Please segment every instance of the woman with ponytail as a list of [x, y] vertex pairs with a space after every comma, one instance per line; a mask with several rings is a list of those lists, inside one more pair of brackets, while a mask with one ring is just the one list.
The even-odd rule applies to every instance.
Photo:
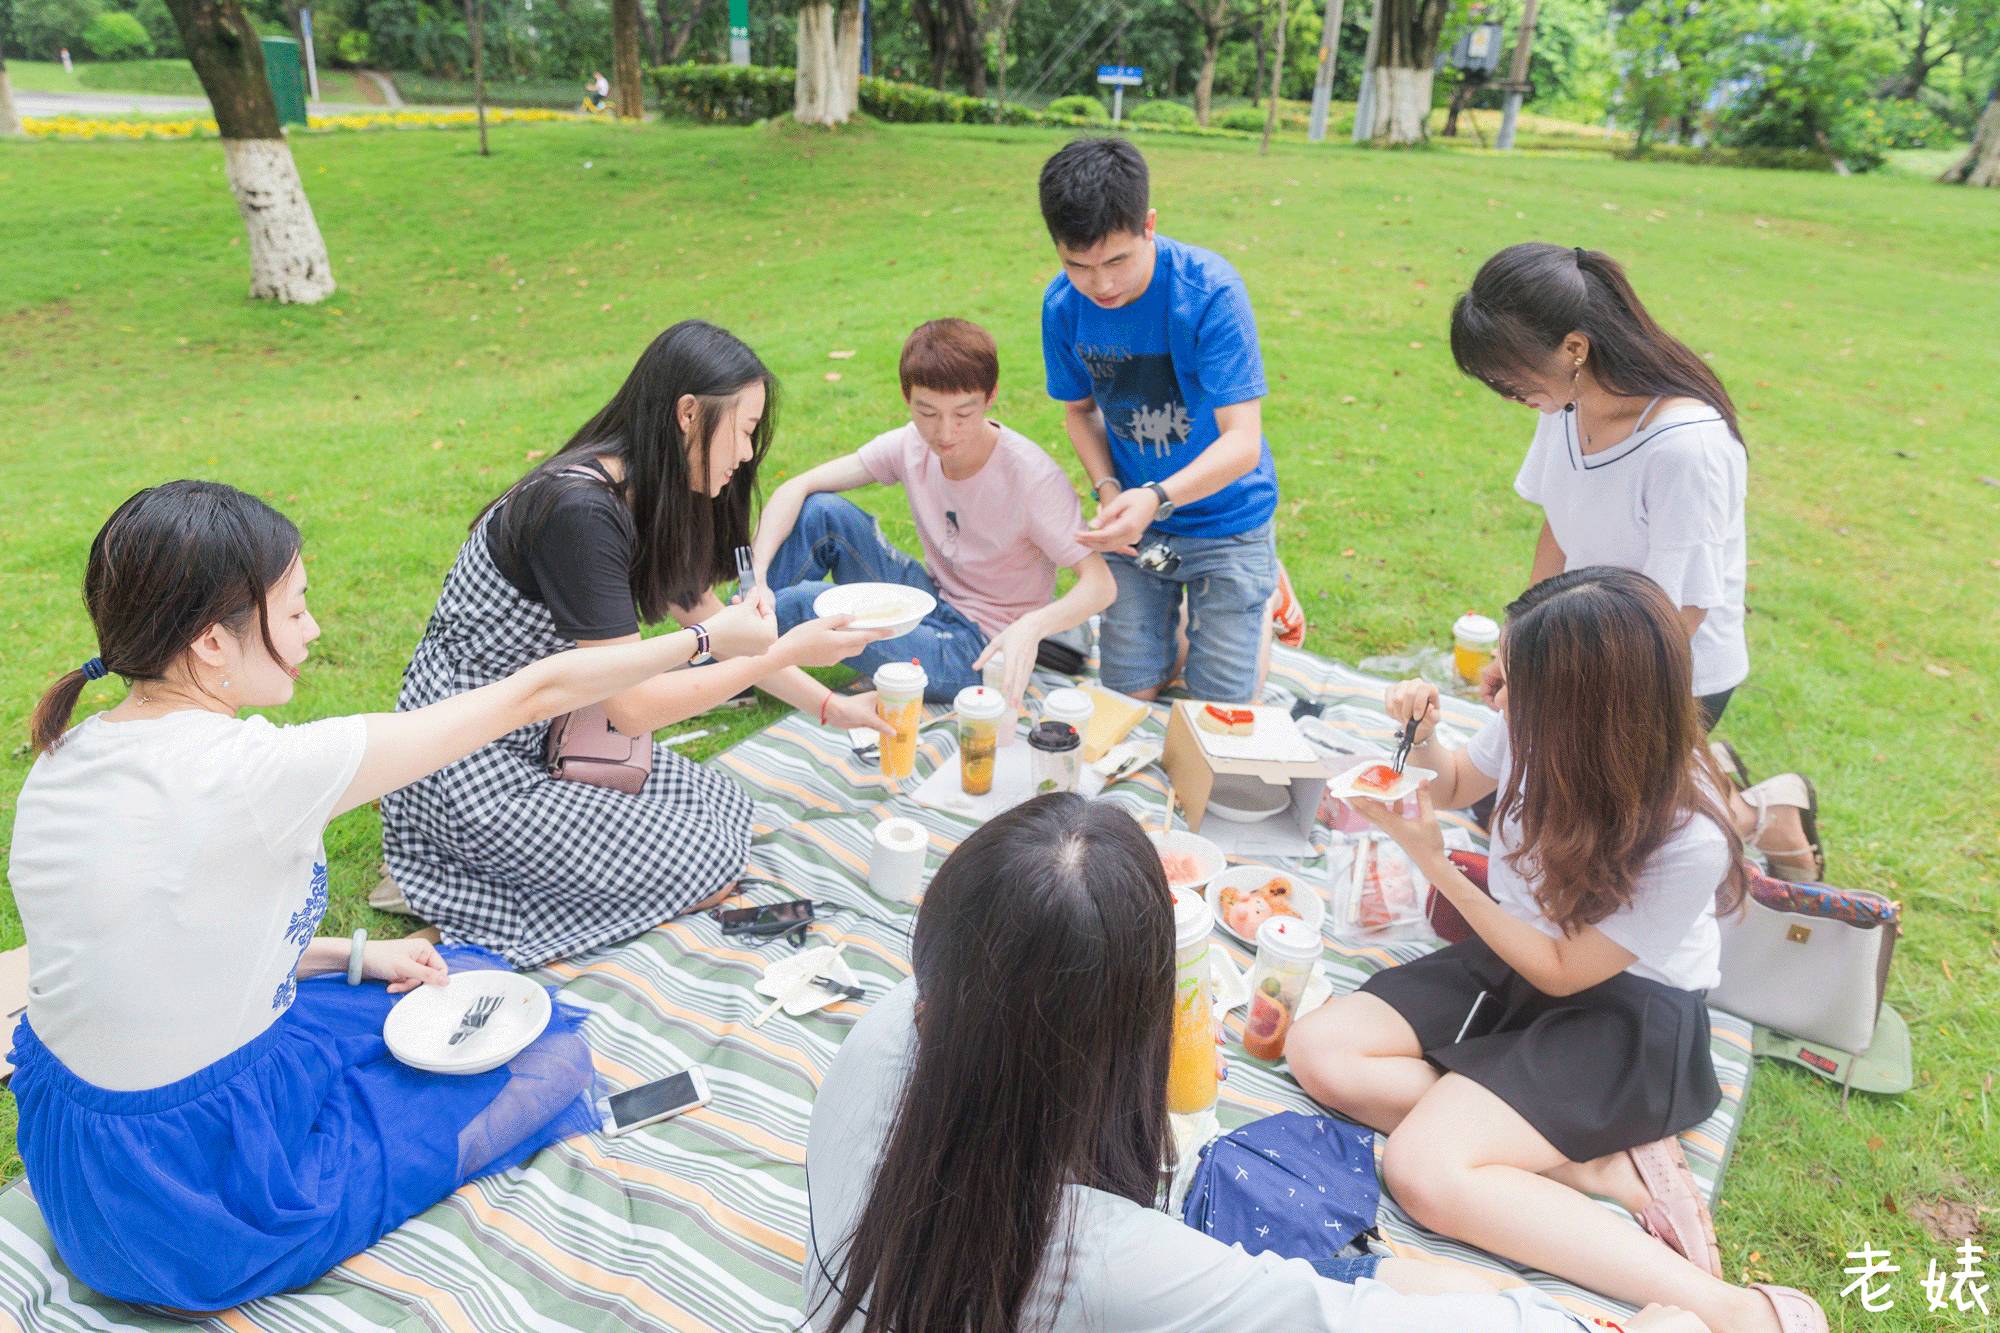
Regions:
[[[509, 1063], [481, 1076], [426, 1075], [391, 1058], [380, 1035], [394, 996], [462, 969], [506, 965], [479, 950], [314, 936], [329, 906], [325, 824], [500, 737], [686, 664], [697, 648], [694, 631], [553, 655], [495, 682], [411, 711], [348, 716], [283, 727], [239, 711], [290, 703], [315, 638], [297, 527], [262, 501], [224, 485], [181, 480], [139, 492], [119, 507], [93, 541], [83, 587], [99, 650], [50, 689], [33, 717], [37, 759], [20, 794], [8, 869], [31, 955], [27, 1012], [12, 1035], [19, 1153], [58, 1250], [80, 1280], [114, 1298], [206, 1312], [307, 1284], [471, 1178], [514, 1165], [553, 1140], [594, 1127], [591, 1063], [575, 1011], [560, 1005], [547, 1031]], [[708, 628], [750, 650], [773, 643], [769, 619], [747, 605], [719, 610]], [[130, 686], [115, 707], [69, 725], [82, 688], [111, 674]]]
[[[1671, 597], [1692, 644], [1694, 689], [1705, 728], [1713, 728], [1750, 670], [1745, 633], [1747, 455], [1732, 399], [1706, 361], [1661, 327], [1642, 304], [1618, 262], [1600, 251], [1526, 242], [1503, 249], [1484, 264], [1451, 313], [1451, 348], [1460, 371], [1541, 415], [1515, 484], [1516, 492], [1545, 512], [1530, 581], [1589, 566], [1617, 566], [1645, 573]], [[1824, 874], [1815, 791], [1807, 779], [1789, 772], [1746, 789], [1731, 801], [1741, 829], [1784, 879], [1817, 880]], [[1734, 752], [1724, 746], [1725, 767], [1744, 780]]]

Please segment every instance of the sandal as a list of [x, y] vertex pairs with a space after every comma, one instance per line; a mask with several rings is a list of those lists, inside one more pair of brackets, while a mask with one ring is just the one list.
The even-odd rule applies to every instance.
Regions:
[[1811, 1297], [1796, 1289], [1759, 1283], [1751, 1285], [1750, 1289], [1764, 1296], [1775, 1313], [1781, 1333], [1828, 1333], [1829, 1325], [1822, 1307]]
[[1711, 739], [1708, 744], [1710, 754], [1717, 766], [1739, 794], [1751, 785], [1748, 770], [1736, 748], [1729, 741]]
[[[1826, 862], [1817, 827], [1817, 793], [1810, 780], [1798, 774], [1788, 773], [1775, 776], [1744, 790], [1740, 796], [1756, 811], [1756, 821], [1747, 841], [1765, 855], [1777, 877], [1798, 882], [1803, 878], [1795, 872], [1811, 869], [1804, 882], [1823, 882]], [[1769, 828], [1771, 808], [1780, 806], [1797, 809], [1806, 846], [1799, 848], [1768, 848], [1757, 841]]]
[[1722, 1267], [1711, 1216], [1676, 1138], [1668, 1138], [1626, 1150], [1650, 1198], [1638, 1219], [1644, 1229], [1700, 1269], [1720, 1279]]

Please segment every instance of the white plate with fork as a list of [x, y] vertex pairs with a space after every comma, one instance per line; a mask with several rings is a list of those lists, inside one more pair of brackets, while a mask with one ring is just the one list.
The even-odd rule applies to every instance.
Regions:
[[453, 971], [444, 986], [421, 985], [404, 996], [391, 1010], [385, 1022], [383, 1037], [392, 1054], [407, 1066], [439, 1074], [467, 1075], [488, 1072], [511, 1060], [544, 1032], [553, 1014], [547, 990], [526, 976], [497, 968]]

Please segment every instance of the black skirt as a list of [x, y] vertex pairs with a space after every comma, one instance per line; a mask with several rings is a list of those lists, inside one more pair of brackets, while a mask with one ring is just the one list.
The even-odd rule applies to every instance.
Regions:
[[1375, 974], [1360, 988], [1389, 1004], [1412, 1026], [1425, 1058], [1441, 1069], [1463, 1075], [1501, 1098], [1571, 1161], [1585, 1161], [1677, 1134], [1705, 1120], [1721, 1101], [1712, 1061], [1705, 992], [1688, 991], [1624, 973], [1574, 995], [1556, 998], [1537, 991], [1477, 937]]

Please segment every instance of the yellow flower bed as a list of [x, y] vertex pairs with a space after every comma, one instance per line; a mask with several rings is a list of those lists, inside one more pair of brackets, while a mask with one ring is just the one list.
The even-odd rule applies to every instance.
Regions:
[[[215, 137], [218, 132], [215, 120], [209, 117], [168, 120], [123, 120], [64, 115], [55, 117], [22, 117], [22, 126], [31, 137], [73, 140], [162, 140]], [[404, 110], [390, 112], [310, 117], [304, 131], [312, 133], [415, 129], [455, 129], [475, 127], [478, 121], [475, 111], [438, 111]], [[574, 112], [535, 108], [489, 108], [486, 117], [489, 124], [564, 121], [579, 118]]]

